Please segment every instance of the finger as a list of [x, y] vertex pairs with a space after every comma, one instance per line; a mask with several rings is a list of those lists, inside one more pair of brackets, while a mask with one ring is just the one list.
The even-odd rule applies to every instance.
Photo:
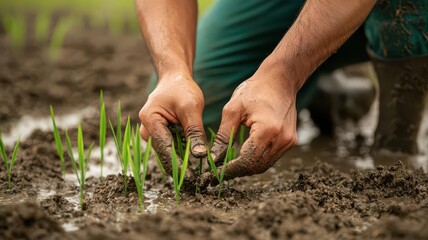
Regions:
[[[278, 155], [283, 151], [273, 150], [273, 144], [276, 140], [278, 135], [275, 130], [272, 130], [264, 128], [257, 128], [258, 126], [254, 124], [253, 126], [253, 130], [250, 134], [249, 138], [244, 143], [240, 152], [240, 156], [236, 159], [231, 161], [224, 166], [226, 168], [223, 180], [229, 180], [238, 177], [249, 176], [262, 173], [268, 169], [279, 159]], [[218, 179], [212, 179], [211, 184], [214, 185], [218, 184]], [[217, 171], [222, 172], [221, 168]]]
[[212, 172], [205, 172], [200, 176], [198, 184], [198, 187], [202, 190], [206, 189], [211, 182], [215, 179], [215, 177]]
[[191, 144], [191, 151], [193, 156], [198, 158], [207, 156], [207, 150], [206, 148], [207, 144], [207, 140], [202, 121], [201, 115], [195, 112], [190, 112], [183, 120], [181, 123], [185, 131], [186, 139], [190, 138]]
[[145, 125], [141, 124], [140, 129], [140, 134], [141, 136], [144, 140], [145, 141], [147, 142], [149, 137], [149, 134], [147, 130], [144, 126]]
[[227, 105], [223, 108], [221, 123], [217, 134], [215, 139], [211, 150], [211, 154], [213, 158], [216, 165], [221, 164], [223, 161], [226, 154], [227, 149], [230, 137], [232, 131], [233, 129], [235, 134], [241, 122], [240, 119], [241, 119], [240, 114], [237, 110], [235, 110]]
[[[173, 139], [171, 134], [167, 126], [168, 123], [166, 119], [165, 119], [160, 116], [155, 116], [149, 121], [144, 120], [143, 124], [146, 128], [149, 134], [152, 138], [153, 146], [158, 155], [166, 173], [172, 176], [172, 143]], [[185, 182], [188, 183], [193, 182], [194, 178], [194, 174], [187, 168], [185, 176]], [[179, 163], [179, 169], [181, 169], [181, 165], [182, 161], [180, 157], [177, 156]]]

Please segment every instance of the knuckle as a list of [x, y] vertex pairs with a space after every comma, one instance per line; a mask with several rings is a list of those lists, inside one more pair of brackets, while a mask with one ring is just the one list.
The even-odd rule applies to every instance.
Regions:
[[181, 101], [178, 105], [179, 108], [182, 109], [187, 110], [191, 109], [195, 110], [200, 109], [203, 107], [203, 102], [199, 101], [195, 99], [193, 99], [189, 98], [191, 99], [186, 99]]
[[198, 137], [203, 135], [203, 131], [202, 130], [198, 125], [194, 124], [190, 124], [185, 130], [187, 136], [190, 137]]
[[223, 116], [233, 114], [234, 111], [233, 110], [230, 104], [226, 104], [223, 108], [222, 113]]
[[226, 144], [229, 142], [229, 134], [224, 130], [220, 129], [216, 136], [216, 139], [215, 140], [217, 143]]
[[298, 141], [298, 137], [297, 134], [293, 134], [292, 141], [292, 146], [293, 146], [297, 145]]
[[146, 119], [146, 115], [143, 107], [139, 112], [139, 116], [138, 114], [140, 121], [144, 121], [142, 120]]
[[275, 124], [271, 124], [265, 128], [267, 129], [265, 130], [267, 135], [271, 137], [274, 137], [279, 135], [281, 131], [281, 129], [278, 124], [273, 123]]

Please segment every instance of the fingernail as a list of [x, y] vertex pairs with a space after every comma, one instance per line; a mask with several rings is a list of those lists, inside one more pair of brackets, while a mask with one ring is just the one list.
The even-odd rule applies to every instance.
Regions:
[[203, 145], [198, 145], [193, 148], [194, 152], [197, 152], [202, 153], [206, 152], [206, 147]]

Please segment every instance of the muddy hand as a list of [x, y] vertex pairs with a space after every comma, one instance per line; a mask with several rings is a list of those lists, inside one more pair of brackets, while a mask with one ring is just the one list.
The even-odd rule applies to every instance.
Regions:
[[[233, 178], [263, 173], [268, 169], [290, 148], [297, 143], [296, 124], [297, 113], [295, 106], [295, 100], [296, 92], [284, 82], [273, 79], [258, 77], [256, 73], [252, 78], [242, 83], [235, 91], [230, 100], [225, 106], [223, 110], [221, 124], [211, 152], [214, 160], [217, 165], [222, 163], [225, 156], [230, 134], [232, 129], [237, 130], [241, 123], [250, 128], [249, 138], [245, 142], [242, 147], [238, 158], [229, 162], [226, 166], [226, 170], [224, 180], [234, 179]], [[218, 183], [217, 179], [210, 173], [206, 173], [201, 177], [200, 186], [205, 188], [209, 182], [213, 185]], [[217, 171], [221, 172], [221, 168]]]
[[[190, 76], [183, 76], [175, 75], [171, 77], [165, 76], [159, 82], [155, 90], [150, 94], [146, 103], [139, 114], [142, 125], [140, 130], [141, 136], [147, 141], [150, 135], [153, 141], [153, 146], [157, 153], [161, 161], [166, 172], [172, 176], [172, 167], [171, 163], [172, 155], [172, 143], [173, 139], [171, 133], [168, 128], [168, 124], [177, 124], [183, 127], [186, 137], [191, 139], [191, 153], [196, 157], [206, 157], [206, 139], [204, 129], [202, 123], [202, 114], [204, 103], [202, 92]], [[186, 171], [186, 182], [194, 181], [194, 174], [189, 170]]]

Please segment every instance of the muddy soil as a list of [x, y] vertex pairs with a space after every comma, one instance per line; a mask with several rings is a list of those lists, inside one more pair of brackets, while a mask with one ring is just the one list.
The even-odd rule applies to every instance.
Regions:
[[[144, 213], [139, 213], [137, 194], [132, 176], [128, 180], [128, 195], [123, 195], [124, 179], [119, 172], [106, 176], [102, 181], [96, 176], [88, 176], [85, 187], [85, 210], [81, 211], [78, 206], [78, 188], [68, 158], [66, 158], [67, 175], [61, 175], [59, 159], [55, 147], [52, 132], [37, 130], [22, 142], [12, 179], [13, 187], [8, 191], [5, 167], [0, 163], [0, 239], [187, 239], [191, 238], [218, 239], [428, 239], [428, 174], [406, 161], [400, 162], [401, 156], [392, 156], [386, 166], [376, 165], [367, 170], [355, 170], [344, 164], [332, 161], [331, 157], [317, 153], [308, 156], [308, 146], [298, 147], [287, 155], [273, 168], [263, 175], [238, 179], [229, 182], [223, 191], [222, 198], [217, 199], [217, 187], [210, 187], [202, 192], [190, 191], [182, 194], [179, 207], [175, 205], [172, 183], [170, 177], [163, 177], [154, 159], [150, 160], [145, 189]], [[40, 56], [41, 50], [36, 48], [35, 52], [16, 54], [7, 50], [0, 58], [0, 121], [2, 129], [11, 129], [15, 121], [26, 115], [47, 116], [49, 104], [54, 104], [57, 114], [61, 115], [89, 106], [97, 110], [99, 89], [104, 88], [109, 115], [114, 118], [116, 101], [121, 99], [126, 113], [132, 113], [134, 124], [137, 120], [137, 114], [146, 97], [144, 90], [151, 72], [148, 56], [140, 37], [109, 38], [92, 33], [85, 33], [84, 37], [78, 34], [68, 37], [63, 58], [57, 62], [48, 64], [48, 60]], [[83, 125], [86, 144], [98, 139], [98, 116], [83, 118]], [[98, 166], [100, 160], [93, 156], [91, 168]], [[70, 128], [71, 138], [76, 139], [76, 128]], [[2, 38], [0, 49], [7, 49], [7, 42]], [[112, 167], [110, 162], [105, 168]], [[332, 140], [327, 145], [335, 144]]]

